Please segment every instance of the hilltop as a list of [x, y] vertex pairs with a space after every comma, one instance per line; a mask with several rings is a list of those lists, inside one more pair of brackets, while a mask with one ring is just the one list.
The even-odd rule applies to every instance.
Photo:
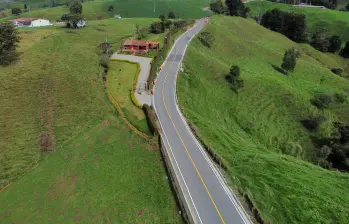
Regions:
[[[223, 159], [227, 167], [227, 171], [232, 186], [249, 195], [261, 214], [266, 223], [326, 223], [329, 219], [333, 223], [349, 223], [348, 173], [327, 170], [311, 163], [313, 152], [312, 136], [328, 136], [331, 132], [331, 123], [336, 120], [349, 124], [349, 104], [336, 104], [325, 110], [320, 110], [310, 104], [310, 99], [318, 92], [337, 93], [348, 91], [349, 81], [332, 73], [330, 69], [334, 67], [344, 67], [348, 65], [348, 60], [332, 54], [324, 54], [305, 44], [296, 44], [284, 36], [264, 28], [254, 21], [235, 17], [213, 16], [204, 31], [211, 33], [215, 39], [211, 48], [207, 48], [196, 38], [192, 41], [184, 60], [184, 70], [179, 77], [177, 87], [179, 103], [184, 113], [203, 142]], [[281, 74], [277, 68], [281, 65], [283, 54], [289, 47], [294, 47], [301, 52], [295, 71], [287, 75]], [[232, 65], [238, 65], [241, 69], [241, 77], [244, 81], [244, 87], [236, 94], [231, 88], [226, 78]], [[325, 116], [328, 120], [317, 133], [311, 133], [303, 127], [300, 121], [310, 116]]]
[[259, 14], [263, 15], [266, 11], [271, 9], [278, 8], [284, 11], [302, 13], [306, 15], [306, 19], [308, 30], [310, 34], [314, 34], [317, 30], [322, 29], [326, 29], [333, 35], [337, 35], [341, 37], [343, 41], [349, 41], [349, 12], [345, 12], [334, 10], [327, 9], [301, 8], [296, 8], [289, 4], [275, 3], [267, 1], [252, 1], [246, 4], [251, 10], [251, 15], [256, 16]]

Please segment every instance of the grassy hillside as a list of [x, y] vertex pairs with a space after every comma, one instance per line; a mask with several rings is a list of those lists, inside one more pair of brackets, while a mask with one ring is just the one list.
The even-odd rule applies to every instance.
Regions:
[[251, 10], [252, 15], [258, 15], [258, 13], [264, 14], [268, 10], [270, 10], [274, 8], [278, 8], [284, 11], [304, 13], [306, 15], [306, 19], [308, 28], [308, 30], [311, 34], [315, 32], [319, 29], [327, 28], [332, 35], [339, 35], [343, 40], [348, 41], [349, 39], [349, 12], [343, 12], [335, 10], [331, 10], [327, 9], [325, 10], [321, 9], [299, 8], [295, 8], [291, 5], [278, 3], [274, 3], [266, 1], [254, 1], [246, 4]]
[[[298, 45], [281, 35], [270, 31], [249, 20], [231, 17], [220, 17], [214, 16], [205, 29], [216, 37], [212, 48], [204, 47], [196, 37], [189, 47], [184, 62], [184, 72], [180, 75], [177, 87], [180, 105], [189, 121], [194, 124], [201, 139], [228, 163], [228, 173], [232, 184], [251, 196], [267, 223], [349, 223], [349, 174], [326, 170], [307, 162], [311, 154], [312, 144], [309, 132], [300, 125], [300, 120], [313, 115], [326, 115], [329, 120], [316, 135], [325, 135], [329, 133], [329, 124], [336, 119], [349, 123], [348, 111], [349, 104], [337, 105], [343, 113], [341, 114], [334, 108], [320, 112], [308, 102], [316, 92], [341, 92], [349, 86], [349, 81], [331, 73], [330, 68], [348, 64], [348, 60], [343, 61], [333, 55], [321, 53], [306, 45]], [[300, 50], [302, 54], [293, 73], [286, 76], [273, 68], [281, 65], [283, 55], [286, 49], [293, 46]], [[236, 94], [230, 87], [225, 77], [233, 64], [240, 66], [245, 86]]]
[[[128, 19], [92, 22], [85, 29], [73, 30], [53, 27], [36, 29], [20, 29], [22, 40], [19, 50], [22, 54], [18, 62], [8, 67], [0, 67], [1, 80], [0, 85], [0, 150], [0, 201], [1, 223], [106, 223], [110, 221], [120, 223], [181, 223], [156, 143], [145, 142], [130, 131], [120, 118], [106, 94], [100, 78], [99, 57], [96, 53], [98, 45], [106, 39], [118, 45], [124, 36], [132, 35], [133, 29], [132, 24], [149, 25], [154, 19]], [[40, 150], [54, 150], [43, 154]]]
[[[154, 0], [130, 0], [126, 1], [122, 0], [102, 1], [98, 0], [98, 1], [83, 2], [83, 15], [89, 20], [96, 20], [102, 18], [108, 18], [118, 14], [125, 18], [143, 17], [150, 18], [159, 17], [160, 14], [164, 13], [168, 14], [172, 10], [178, 18], [201, 18], [210, 14], [211, 13], [201, 10], [208, 5], [212, 1], [208, 0], [174, 0], [170, 1], [166, 0], [155, 0], [156, 11], [154, 16]], [[59, 18], [64, 14], [69, 12], [69, 9], [65, 6], [58, 6], [60, 7], [37, 9], [33, 9], [31, 12], [32, 17], [44, 18], [49, 19], [54, 21]], [[23, 13], [17, 17], [29, 17], [29, 12]], [[109, 6], [113, 6], [114, 10], [111, 12], [107, 11]], [[9, 14], [10, 18], [14, 18], [15, 17]]]

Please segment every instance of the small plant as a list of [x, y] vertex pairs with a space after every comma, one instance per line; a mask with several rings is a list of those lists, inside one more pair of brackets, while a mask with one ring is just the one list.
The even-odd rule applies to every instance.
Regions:
[[333, 101], [333, 99], [331, 95], [322, 93], [323, 94], [318, 94], [314, 96], [314, 98], [310, 100], [311, 104], [312, 104], [318, 108], [319, 109], [321, 109], [328, 108]]
[[289, 71], [293, 72], [296, 65], [296, 60], [298, 56], [299, 58], [299, 53], [293, 48], [289, 48], [285, 53], [283, 58], [283, 62], [281, 66], [281, 67], [287, 74]]
[[198, 38], [199, 38], [199, 39], [203, 45], [210, 48], [213, 44], [214, 40], [215, 40], [212, 34], [208, 32], [201, 32]]
[[331, 71], [335, 74], [341, 76], [343, 72], [343, 69], [339, 68], [332, 68]]

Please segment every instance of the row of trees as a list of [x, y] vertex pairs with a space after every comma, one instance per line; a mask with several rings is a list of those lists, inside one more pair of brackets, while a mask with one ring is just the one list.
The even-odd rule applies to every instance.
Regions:
[[176, 27], [180, 25], [179, 23], [183, 22], [185, 21], [173, 21], [176, 17], [174, 12], [170, 11], [167, 16], [165, 15], [167, 14], [163, 13], [159, 16], [160, 20], [160, 22], [156, 22], [152, 23], [149, 29], [149, 31], [150, 33], [159, 34], [164, 32], [166, 28], [167, 29], [171, 29], [172, 27]]
[[250, 9], [246, 7], [245, 6], [241, 1], [242, 0], [226, 0], [224, 5], [221, 0], [216, 0], [216, 1], [211, 3], [210, 6], [210, 8], [214, 13], [219, 14], [223, 14], [233, 16], [237, 16], [245, 18], [247, 18], [249, 13]]
[[307, 42], [307, 36], [306, 32], [307, 28], [306, 23], [306, 18], [304, 14], [296, 13], [290, 13], [282, 11], [279, 9], [274, 9], [266, 12], [263, 16], [261, 21], [261, 25], [276, 32], [278, 32], [286, 36], [290, 39], [296, 42]]

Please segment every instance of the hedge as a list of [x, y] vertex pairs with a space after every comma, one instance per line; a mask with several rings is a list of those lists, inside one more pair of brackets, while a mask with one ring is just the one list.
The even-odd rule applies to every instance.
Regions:
[[155, 112], [153, 110], [148, 104], [144, 104], [143, 106], [143, 110], [146, 116], [148, 124], [150, 131], [155, 135], [153, 136], [157, 136], [159, 133], [158, 125], [157, 124]]

